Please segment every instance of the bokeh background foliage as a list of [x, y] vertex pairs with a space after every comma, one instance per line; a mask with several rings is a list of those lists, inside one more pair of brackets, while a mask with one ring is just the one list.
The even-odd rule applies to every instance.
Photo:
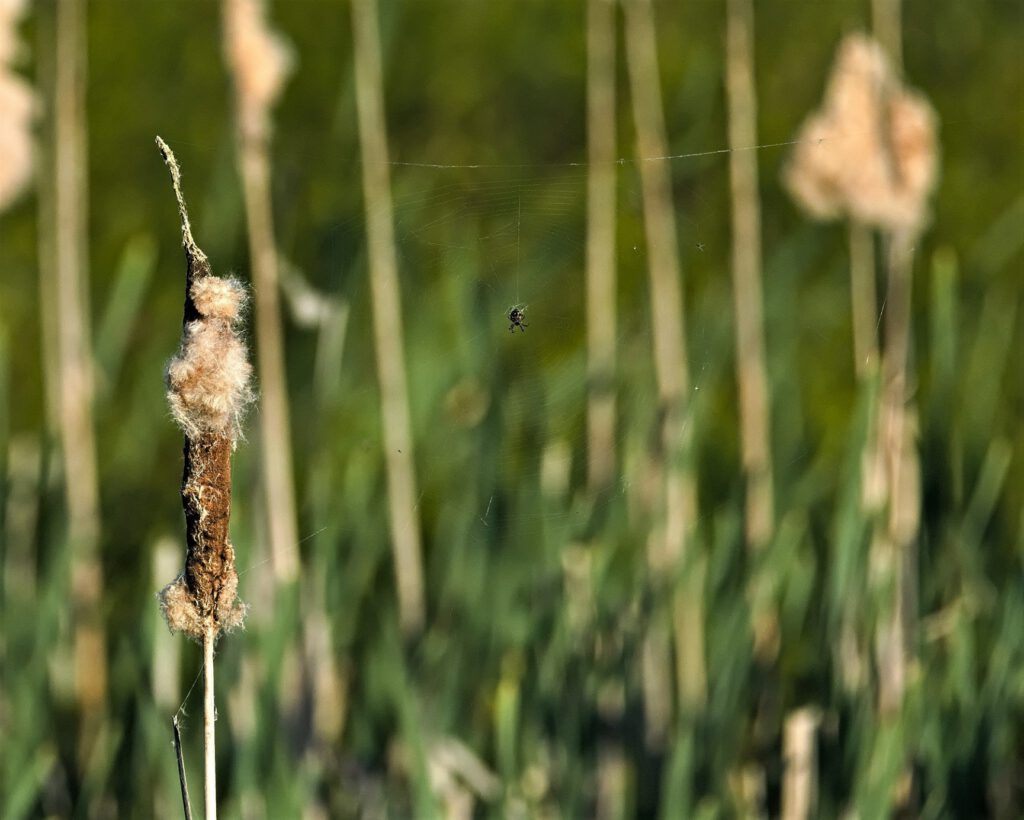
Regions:
[[[218, 646], [221, 797], [225, 816], [730, 817], [754, 805], [778, 814], [784, 777], [783, 724], [798, 709], [814, 716], [818, 816], [884, 816], [899, 803], [926, 817], [1018, 816], [1024, 809], [1024, 384], [1020, 366], [1024, 215], [1024, 20], [1019, 2], [903, 3], [904, 74], [936, 107], [943, 155], [932, 224], [915, 246], [911, 367], [922, 480], [914, 656], [906, 702], [896, 719], [880, 720], [871, 683], [850, 691], [837, 673], [840, 621], [852, 603], [869, 620], [868, 522], [860, 512], [860, 465], [874, 395], [853, 374], [846, 230], [805, 220], [777, 182], [787, 149], [760, 148], [766, 338], [778, 528], [756, 561], [745, 549], [731, 306], [728, 155], [690, 156], [670, 162], [685, 295], [696, 463], [708, 694], [698, 715], [678, 710], [662, 747], [645, 742], [641, 643], [666, 585], [646, 568], [645, 461], [658, 420], [638, 171], [619, 26], [617, 171], [617, 480], [601, 493], [586, 488], [585, 173], [586, 151], [586, 4], [574, 2], [419, 0], [380, 3], [391, 160], [481, 168], [391, 166], [427, 595], [427, 628], [414, 640], [401, 637], [396, 610], [371, 320], [349, 9], [345, 2], [274, 2], [270, 17], [295, 49], [296, 69], [275, 112], [271, 161], [278, 250], [287, 261], [284, 314], [301, 556], [299, 582], [275, 587], [267, 552], [255, 422], [236, 455], [232, 528], [249, 622]], [[180, 810], [168, 719], [182, 701], [197, 716], [198, 649], [165, 631], [153, 595], [180, 567], [182, 530], [178, 491], [181, 439], [164, 404], [161, 373], [179, 338], [183, 276], [177, 216], [153, 136], [161, 133], [180, 158], [196, 236], [219, 273], [249, 270], [218, 3], [90, 0], [87, 7], [88, 267], [101, 511], [105, 704], [86, 755], [69, 659], [71, 563], [58, 437], [48, 424], [41, 338], [39, 201], [30, 192], [0, 217], [0, 426], [3, 601], [2, 816], [173, 816]], [[845, 32], [871, 26], [868, 2], [799, 3], [771, 0], [755, 7], [759, 143], [786, 142], [820, 98], [836, 44]], [[670, 153], [689, 154], [725, 148], [724, 11], [718, 2], [654, 3]], [[35, 83], [52, 63], [53, 3], [36, 3], [23, 22], [21, 72]], [[779, 653], [770, 665], [754, 663], [747, 589], [753, 577], [779, 611]], [[513, 302], [528, 303], [529, 331], [511, 337], [503, 314]], [[198, 718], [185, 718], [186, 756], [200, 760]], [[894, 798], [909, 767], [913, 796]]]

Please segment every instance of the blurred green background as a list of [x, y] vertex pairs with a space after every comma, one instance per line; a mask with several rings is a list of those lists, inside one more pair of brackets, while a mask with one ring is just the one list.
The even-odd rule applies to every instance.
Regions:
[[[904, 75], [937, 109], [942, 151], [933, 222], [915, 247], [911, 365], [922, 479], [914, 665], [906, 703], [897, 721], [879, 720], [873, 687], [844, 689], [837, 670], [838, 623], [851, 602], [866, 601], [869, 524], [857, 512], [868, 394], [853, 374], [846, 228], [803, 218], [778, 182], [788, 148], [759, 149], [766, 327], [778, 533], [755, 566], [746, 555], [733, 345], [728, 154], [684, 157], [670, 163], [684, 285], [699, 503], [697, 547], [703, 556], [708, 704], [698, 715], [677, 715], [662, 749], [645, 744], [641, 647], [656, 595], [645, 561], [649, 521], [635, 510], [658, 417], [640, 187], [619, 15], [617, 216], [619, 456], [614, 487], [595, 494], [586, 485], [586, 6], [569, 0], [380, 0], [386, 110], [428, 611], [424, 634], [403, 641], [397, 623], [368, 278], [349, 6], [338, 1], [272, 3], [269, 20], [291, 43], [298, 62], [273, 116], [272, 189], [279, 252], [288, 262], [284, 318], [302, 569], [295, 588], [275, 589], [267, 552], [255, 408], [236, 454], [232, 530], [249, 622], [218, 645], [219, 771], [224, 817], [732, 817], [744, 813], [740, 773], [757, 771], [766, 814], [779, 814], [783, 778], [782, 723], [801, 706], [816, 714], [818, 816], [885, 817], [904, 762], [913, 770], [919, 817], [1019, 816], [1024, 810], [1024, 381], [1021, 368], [1024, 223], [1024, 11], [1017, 1], [903, 3]], [[184, 555], [180, 501], [181, 437], [166, 408], [161, 372], [179, 342], [184, 274], [178, 220], [155, 134], [178, 153], [196, 237], [218, 273], [248, 277], [248, 249], [217, 3], [90, 0], [87, 11], [88, 267], [101, 516], [102, 611], [108, 688], [96, 742], [84, 757], [69, 665], [71, 564], [59, 436], [48, 428], [41, 339], [39, 197], [31, 190], [0, 216], [0, 499], [3, 587], [0, 816], [180, 817], [169, 717], [185, 701], [184, 738], [195, 804], [201, 788], [200, 651], [161, 622], [154, 593], [179, 570]], [[785, 143], [819, 101], [842, 34], [871, 26], [869, 3], [769, 1], [755, 4], [759, 143]], [[725, 149], [724, 8], [718, 1], [655, 2], [665, 118], [672, 155]], [[769, 669], [753, 662], [747, 589], [755, 573], [779, 611], [779, 654]], [[33, 5], [22, 24], [19, 72], [37, 84], [52, 45], [53, 4]], [[510, 335], [506, 310], [526, 302], [530, 330]]]

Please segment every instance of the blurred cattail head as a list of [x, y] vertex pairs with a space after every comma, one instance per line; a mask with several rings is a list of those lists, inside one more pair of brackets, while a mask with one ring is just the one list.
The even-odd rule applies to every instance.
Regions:
[[244, 288], [237, 280], [206, 276], [194, 280], [189, 295], [200, 318], [185, 324], [179, 351], [167, 367], [168, 400], [173, 417], [188, 437], [194, 438], [203, 433], [210, 433], [236, 440], [240, 434], [240, 422], [253, 397], [251, 385], [252, 369], [245, 346], [236, 329], [247, 298]]
[[32, 176], [33, 162], [32, 126], [36, 109], [36, 98], [29, 84], [10, 68], [19, 49], [16, 26], [24, 5], [23, 0], [0, 0], [0, 210], [6, 208], [26, 187]]
[[263, 139], [270, 135], [269, 111], [279, 96], [294, 61], [292, 50], [286, 41], [267, 25], [264, 0], [224, 0], [224, 44], [226, 59], [232, 75], [236, 92], [237, 119], [243, 138]]
[[887, 231], [920, 231], [928, 219], [928, 198], [936, 183], [938, 152], [935, 115], [930, 105], [921, 96], [903, 87], [879, 43], [862, 34], [851, 34], [841, 43], [821, 109], [808, 117], [798, 135], [798, 144], [784, 172], [784, 183], [800, 206], [816, 219], [830, 219], [845, 215]]

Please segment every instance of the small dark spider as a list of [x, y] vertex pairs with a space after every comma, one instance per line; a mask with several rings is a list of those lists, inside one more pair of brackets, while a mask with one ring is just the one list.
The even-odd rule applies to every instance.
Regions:
[[528, 326], [525, 322], [525, 313], [527, 306], [517, 306], [510, 308], [507, 317], [510, 322], [509, 331], [514, 333], [515, 328], [518, 327], [524, 332]]

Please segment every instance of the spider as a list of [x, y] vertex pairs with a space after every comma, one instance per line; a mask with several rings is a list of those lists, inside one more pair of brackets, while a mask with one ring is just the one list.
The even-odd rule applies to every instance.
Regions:
[[514, 333], [515, 328], [518, 327], [524, 332], [528, 325], [524, 322], [527, 305], [516, 305], [509, 309], [507, 316], [510, 322], [509, 331]]

